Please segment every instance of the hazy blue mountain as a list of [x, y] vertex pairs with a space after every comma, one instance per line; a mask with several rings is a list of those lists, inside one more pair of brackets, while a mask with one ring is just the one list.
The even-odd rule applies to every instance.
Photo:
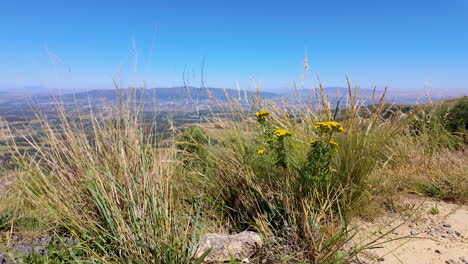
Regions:
[[[126, 99], [130, 96], [138, 101], [141, 100], [146, 103], [169, 103], [192, 102], [198, 99], [200, 101], [210, 100], [212, 98], [219, 100], [226, 101], [227, 97], [232, 98], [240, 98], [245, 99], [245, 96], [250, 99], [255, 93], [251, 91], [239, 91], [231, 89], [213, 88], [182, 87], [181, 87], [174, 87], [170, 88], [132, 89], [133, 88], [118, 90], [93, 90], [85, 92], [81, 92], [70, 94], [65, 94], [60, 97], [61, 102], [72, 103], [76, 101], [78, 103], [89, 103], [93, 104], [108, 103], [114, 102], [120, 98]], [[45, 103], [51, 100], [51, 96], [38, 96], [33, 99], [39, 103]], [[260, 92], [262, 98], [272, 98], [278, 96], [277, 94], [270, 92]]]
[[[467, 95], [467, 93], [462, 91], [450, 91], [452, 90], [444, 91], [429, 91], [409, 89], [407, 90], [395, 90], [389, 89], [385, 95], [384, 101], [385, 103], [408, 104], [420, 104], [449, 98], [453, 98]], [[365, 104], [377, 103], [380, 99], [385, 90], [382, 89], [376, 89], [374, 95], [374, 89], [369, 89], [361, 88], [358, 92], [358, 99]], [[347, 87], [326, 87], [324, 90], [332, 105], [335, 105], [339, 98], [343, 97], [343, 101], [346, 101], [346, 97], [349, 95], [349, 91]], [[284, 96], [290, 100], [297, 100], [298, 96], [302, 101], [311, 99], [316, 102], [317, 101], [317, 97], [313, 89], [301, 89], [297, 91], [290, 91], [284, 95]]]
[[[86, 92], [66, 93], [60, 97], [49, 95], [30, 95], [26, 96], [22, 94], [7, 92], [0, 92], [0, 103], [4, 104], [20, 106], [32, 102], [44, 105], [57, 103], [57, 100], [66, 104], [93, 105], [111, 104], [116, 102], [120, 97], [126, 99], [130, 97], [143, 102], [147, 105], [152, 105], [153, 103], [167, 105], [192, 105], [197, 99], [201, 104], [208, 105], [212, 103], [210, 99], [214, 98], [222, 102], [227, 100], [226, 95], [230, 98], [241, 99], [244, 104], [257, 92], [231, 89], [211, 88], [183, 87], [174, 87], [170, 88], [133, 89], [131, 88], [118, 90], [112, 89], [91, 90]], [[426, 91], [417, 91], [409, 89], [405, 91], [399, 90], [394, 91], [390, 89], [387, 93], [384, 102], [386, 103], [409, 104], [426, 103], [432, 100], [438, 100], [466, 95], [466, 92], [455, 91], [433, 92], [429, 97]], [[314, 102], [319, 102], [315, 91], [311, 89], [301, 89], [296, 91], [288, 91], [282, 94], [264, 91], [259, 94], [264, 99], [272, 99], [278, 101], [285, 100], [293, 104], [299, 101], [304, 102], [311, 100]], [[344, 87], [327, 87], [323, 89], [328, 97], [332, 107], [335, 107], [338, 100], [343, 97], [341, 105], [345, 104], [349, 93], [348, 88]], [[384, 90], [376, 90], [374, 95], [374, 89], [359, 89], [359, 94], [358, 98], [361, 103], [368, 104], [377, 103]]]

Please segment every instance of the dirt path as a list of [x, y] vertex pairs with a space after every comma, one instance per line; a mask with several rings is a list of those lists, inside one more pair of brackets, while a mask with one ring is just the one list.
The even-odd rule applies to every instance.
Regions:
[[356, 239], [363, 240], [368, 240], [385, 232], [396, 226], [401, 225], [398, 229], [392, 231], [387, 240], [400, 237], [408, 236], [407, 238], [396, 240], [383, 244], [381, 248], [368, 250], [360, 256], [362, 263], [415, 264], [436, 264], [443, 263], [454, 264], [458, 263], [463, 264], [468, 264], [468, 206], [458, 205], [430, 199], [425, 199], [413, 197], [404, 198], [404, 203], [409, 207], [413, 205], [419, 206], [418, 210], [411, 214], [409, 209], [405, 214], [389, 214], [381, 217], [370, 223], [362, 221], [357, 221], [360, 231]]

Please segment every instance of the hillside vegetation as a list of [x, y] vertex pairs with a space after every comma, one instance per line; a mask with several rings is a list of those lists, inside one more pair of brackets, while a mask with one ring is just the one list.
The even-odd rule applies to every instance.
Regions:
[[189, 126], [171, 127], [171, 135], [163, 138], [155, 134], [160, 123], [142, 120], [141, 107], [123, 103], [116, 105], [107, 113], [95, 113], [90, 117], [75, 113], [77, 118], [69, 119], [67, 111], [59, 111], [59, 125], [51, 126], [46, 116], [39, 116], [42, 137], [39, 142], [24, 135], [33, 152], [21, 152], [13, 140], [8, 145], [17, 166], [14, 179], [8, 190], [1, 193], [0, 216], [0, 230], [5, 244], [18, 233], [52, 234], [59, 239], [53, 242], [54, 255], [30, 256], [24, 260], [30, 263], [64, 263], [75, 262], [110, 263], [201, 263], [203, 258], [195, 259], [194, 254], [201, 236], [208, 232], [236, 233], [246, 230], [259, 232], [266, 242], [253, 261], [257, 263], [352, 263], [361, 251], [385, 241], [385, 232], [371, 243], [345, 247], [356, 232], [348, 223], [354, 217], [372, 218], [386, 210], [399, 211], [396, 201], [404, 193], [415, 193], [468, 204], [468, 170], [466, 146], [467, 142], [468, 98], [459, 98], [456, 102], [409, 107], [383, 104], [383, 95], [371, 105], [365, 107], [358, 99], [358, 89], [349, 87], [349, 93], [338, 108], [331, 104], [323, 89], [319, 89], [315, 102], [295, 105], [279, 104], [252, 94], [253, 106], [242, 105], [234, 98], [229, 98], [229, 106], [215, 106], [218, 110], [203, 122]]

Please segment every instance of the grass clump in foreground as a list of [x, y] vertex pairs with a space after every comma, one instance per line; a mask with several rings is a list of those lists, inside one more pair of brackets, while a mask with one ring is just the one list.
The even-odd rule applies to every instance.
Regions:
[[85, 119], [78, 113], [71, 120], [69, 114], [59, 109], [61, 123], [60, 127], [52, 127], [45, 117], [40, 116], [46, 147], [32, 140], [28, 142], [36, 151], [36, 155], [16, 154], [19, 176], [15, 183], [16, 199], [36, 212], [41, 212], [46, 229], [75, 241], [80, 253], [65, 256], [74, 260], [101, 263], [198, 263], [203, 260], [193, 258], [200, 236], [209, 231], [239, 232], [245, 230], [253, 230], [262, 233], [267, 243], [256, 258], [272, 263], [349, 263], [359, 252], [372, 244], [356, 245], [345, 251], [342, 247], [354, 236], [354, 231], [349, 225], [350, 216], [364, 214], [376, 188], [386, 180], [374, 182], [374, 173], [383, 171], [397, 152], [393, 148], [405, 134], [407, 122], [412, 116], [397, 112], [389, 113], [381, 100], [368, 113], [359, 102], [357, 90], [349, 88], [346, 106], [335, 117], [323, 89], [318, 92], [319, 105], [279, 106], [273, 102], [255, 98], [251, 109], [244, 109], [232, 100], [229, 109], [207, 123], [194, 126], [163, 141], [152, 133], [154, 124], [142, 123], [139, 106], [118, 104], [110, 113], [91, 114], [91, 126], [85, 126]]
[[30, 143], [37, 153], [33, 156], [17, 156], [22, 176], [17, 179], [16, 188], [21, 191], [22, 198], [35, 207], [40, 209], [48, 221], [47, 226], [50, 230], [72, 238], [81, 246], [85, 261], [108, 263], [188, 263], [193, 260], [192, 253], [201, 228], [196, 203], [192, 203], [192, 208], [186, 208], [181, 196], [175, 193], [175, 184], [179, 179], [176, 170], [178, 164], [174, 147], [161, 148], [157, 146], [153, 136], [145, 133], [147, 125], [139, 123], [138, 113], [121, 106], [105, 115], [93, 115], [91, 127], [83, 127], [84, 122], [70, 122], [65, 112], [60, 112], [62, 120], [61, 127], [52, 128], [44, 117], [41, 118], [44, 136], [51, 147], [45, 148], [32, 141]]

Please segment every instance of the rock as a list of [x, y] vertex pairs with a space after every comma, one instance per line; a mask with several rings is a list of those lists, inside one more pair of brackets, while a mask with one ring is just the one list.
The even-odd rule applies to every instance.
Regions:
[[219, 234], [206, 234], [201, 240], [200, 245], [195, 254], [195, 258], [200, 258], [206, 251], [211, 250], [204, 260], [206, 263], [221, 262], [226, 262], [234, 258], [238, 260], [245, 259], [252, 256], [263, 244], [263, 240], [259, 234], [254, 232], [245, 231], [235, 235]]
[[457, 231], [455, 231], [455, 233], [459, 238], [461, 236], [461, 232]]
[[452, 234], [454, 232], [452, 230], [448, 230], [447, 233], [448, 234]]
[[440, 250], [436, 249], [435, 252], [435, 253], [442, 254]]
[[450, 228], [451, 226], [451, 224], [445, 223], [444, 222], [443, 227]]
[[385, 260], [385, 258], [382, 257], [377, 260], [380, 262], [386, 261]]
[[456, 264], [456, 261], [452, 259], [450, 259], [445, 262], [448, 264]]
[[347, 242], [342, 246], [342, 250], [345, 251], [347, 251], [353, 247], [353, 244], [349, 241]]
[[468, 264], [468, 260], [466, 258], [462, 257], [460, 257], [460, 259], [463, 263]]
[[412, 235], [416, 235], [417, 233], [417, 232], [413, 230], [409, 233]]

